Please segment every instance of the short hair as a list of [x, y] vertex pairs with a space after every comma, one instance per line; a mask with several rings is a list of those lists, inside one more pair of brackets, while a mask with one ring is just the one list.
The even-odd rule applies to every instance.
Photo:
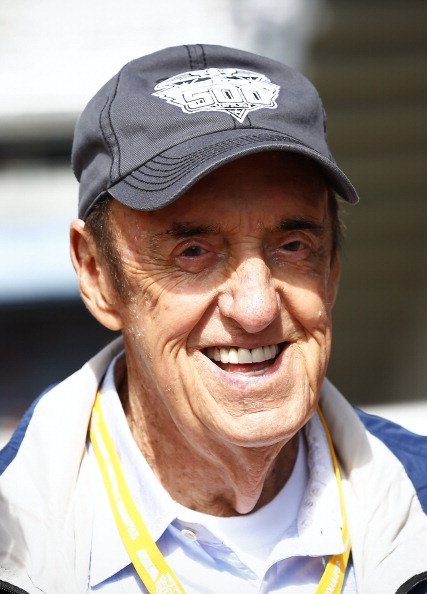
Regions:
[[341, 216], [340, 203], [335, 192], [332, 188], [328, 188], [328, 207], [331, 220], [332, 241], [331, 252], [331, 261], [333, 261], [339, 254], [342, 248], [344, 241], [344, 225]]
[[[111, 206], [114, 198], [108, 193], [98, 201], [88, 215], [86, 219], [86, 225], [89, 229], [94, 239], [96, 246], [105, 262], [115, 288], [119, 295], [125, 302], [129, 300], [130, 295], [128, 284], [123, 271], [122, 261], [112, 234], [111, 221]], [[343, 239], [343, 225], [341, 220], [339, 203], [336, 194], [334, 190], [328, 188], [328, 207], [331, 220], [332, 241], [331, 252], [331, 262], [338, 255], [342, 247]]]
[[113, 236], [111, 222], [111, 206], [114, 199], [109, 193], [99, 199], [87, 216], [85, 223], [89, 230], [95, 242], [96, 247], [107, 266], [108, 273], [110, 274], [114, 287], [120, 297], [126, 302], [129, 298], [129, 290], [127, 281], [123, 272], [122, 261]]

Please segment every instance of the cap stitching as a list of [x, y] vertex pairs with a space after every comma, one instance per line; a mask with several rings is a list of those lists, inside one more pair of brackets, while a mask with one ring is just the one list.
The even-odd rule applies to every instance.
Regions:
[[[278, 139], [284, 138], [288, 138], [297, 143], [306, 146], [298, 139], [290, 135], [285, 135], [275, 130], [271, 130], [266, 128], [262, 129], [260, 133], [256, 135], [256, 128], [255, 128], [252, 135], [247, 138], [258, 140], [262, 134], [267, 136], [272, 135]], [[148, 161], [152, 162], [154, 159], [161, 158], [165, 159], [165, 160], [181, 162], [183, 157], [176, 157], [165, 155], [164, 153], [177, 147], [176, 146], [172, 146], [154, 155]], [[116, 184], [121, 182], [133, 172], [136, 171], [145, 165], [145, 163], [143, 163], [130, 172], [125, 174], [114, 183]], [[219, 131], [214, 131], [204, 135], [193, 137], [191, 140], [196, 140], [197, 138], [206, 137], [217, 133]], [[227, 141], [230, 142], [235, 142], [241, 140], [232, 138]], [[225, 141], [220, 141], [211, 146], [213, 147]], [[312, 149], [314, 151], [320, 156], [322, 154]], [[335, 163], [332, 159], [331, 163]], [[323, 158], [328, 161], [324, 156]]]
[[[114, 159], [114, 148], [109, 138], [109, 136], [102, 123], [102, 117], [107, 106], [111, 98], [112, 97], [108, 96], [106, 102], [101, 111], [100, 115], [100, 119], [99, 121], [102, 135], [106, 142], [108, 147], [111, 154], [111, 161], [109, 171], [109, 176], [110, 184], [112, 181], [112, 170]], [[111, 123], [109, 119], [110, 125], [111, 127]]]
[[[223, 147], [223, 149], [215, 152], [211, 152], [207, 155], [204, 153], [198, 153], [196, 158], [186, 160], [182, 162], [181, 167], [177, 166], [169, 170], [163, 170], [164, 176], [157, 175], [146, 172], [145, 169], [155, 172], [162, 173], [162, 170], [150, 168], [146, 164], [144, 167], [144, 171], [140, 170], [132, 172], [129, 176], [133, 179], [143, 182], [144, 178], [151, 177], [157, 179], [161, 179], [168, 181], [177, 177], [181, 176], [186, 173], [186, 170], [191, 169], [198, 165], [199, 163], [204, 161], [211, 156], [216, 156], [226, 151], [228, 147]], [[149, 183], [162, 183], [160, 182], [146, 182]]]
[[[138, 180], [135, 175], [129, 174], [130, 175], [122, 180], [125, 184], [135, 189], [145, 191], [143, 192], [152, 193], [167, 189], [174, 185], [175, 183], [186, 176], [188, 172], [197, 167], [198, 163], [192, 163], [182, 174], [181, 176], [176, 176], [167, 180], [167, 183], [163, 182], [145, 181], [145, 186], [143, 180]], [[315, 152], [320, 162], [324, 162], [324, 164], [333, 168], [334, 173], [341, 182], [346, 187], [348, 195], [354, 195], [354, 191], [349, 182], [336, 165], [312, 149], [301, 143], [300, 143], [302, 147], [304, 147]], [[136, 181], [141, 181], [141, 185], [134, 184], [129, 181], [128, 177], [132, 177]], [[155, 187], [146, 187], [149, 184]]]
[[[119, 183], [125, 179], [128, 175], [144, 166], [148, 162], [153, 162], [155, 159], [162, 158], [166, 160], [173, 161], [182, 162], [183, 157], [174, 157], [166, 155], [164, 153], [177, 147], [173, 146], [164, 149], [160, 152], [154, 155], [147, 161], [136, 167], [130, 172], [125, 174], [115, 182], [115, 184]], [[253, 134], [247, 138], [258, 140], [261, 134], [266, 135], [275, 135], [275, 137], [284, 138], [289, 138], [294, 141], [301, 144], [301, 141], [289, 135], [284, 135], [279, 132], [265, 128], [261, 130], [259, 134], [255, 134], [257, 129], [253, 129]], [[213, 131], [206, 134], [191, 138], [191, 140], [195, 140], [199, 138], [211, 136], [218, 133], [218, 131]], [[239, 142], [241, 138], [230, 138], [225, 142]], [[209, 148], [214, 147], [224, 142], [223, 140], [213, 144]], [[194, 153], [188, 153], [190, 157]]]
[[[233, 146], [242, 146], [250, 142], [261, 140], [273, 141], [278, 140], [292, 140], [296, 143], [305, 146], [304, 143], [292, 138], [291, 136], [272, 134], [256, 134], [242, 138], [230, 138], [224, 141], [223, 140], [194, 153], [189, 153], [181, 157], [170, 157], [161, 154], [157, 155], [148, 161], [132, 171], [129, 175], [131, 175], [143, 168], [151, 169], [154, 171], [159, 171], [159, 169], [155, 169], [149, 166], [152, 164], [165, 165], [168, 167], [168, 171], [172, 171], [174, 167], [180, 167], [183, 163], [195, 161], [199, 160], [200, 155], [216, 155], [223, 148], [227, 149]], [[167, 162], [176, 161], [176, 165], [169, 166]], [[161, 163], [160, 159], [163, 158], [167, 163]]]
[[[162, 176], [163, 181], [149, 181], [141, 179], [136, 175], [139, 174], [144, 175], [142, 171], [136, 170], [130, 173], [128, 177], [131, 177], [133, 180], [154, 186], [162, 186], [165, 188], [170, 187], [176, 181], [183, 178], [190, 171], [196, 167], [199, 163], [204, 161], [206, 157], [219, 155], [227, 151], [231, 144], [232, 145], [243, 146], [251, 141], [252, 141], [262, 138], [261, 134], [258, 136], [253, 136], [243, 139], [239, 142], [228, 142], [219, 147], [220, 142], [209, 149], [217, 147], [217, 150], [211, 150], [199, 151], [193, 155], [194, 157], [189, 156], [189, 158], [181, 161], [181, 167], [179, 175]], [[140, 187], [129, 182], [129, 180], [125, 178], [123, 181], [127, 184], [138, 189], [142, 189]], [[147, 173], [146, 176], [155, 177], [160, 179], [160, 176], [155, 176]], [[156, 191], [158, 188], [151, 190], [146, 187], [146, 191]], [[274, 137], [272, 137], [266, 140], [274, 140]], [[307, 146], [302, 143], [298, 143], [302, 146]], [[284, 137], [279, 138], [284, 139]]]
[[[102, 118], [104, 111], [105, 110], [110, 99], [110, 96], [107, 96], [107, 99], [99, 114], [99, 124], [102, 136], [111, 154], [112, 161], [114, 157], [113, 154], [112, 148], [108, 139], [107, 135], [105, 134], [102, 122]], [[110, 182], [111, 180], [111, 165], [110, 167]]]
[[188, 45], [183, 46], [186, 48], [188, 56], [190, 69], [191, 70], [195, 69], [194, 68], [194, 66], [190, 50]]
[[[307, 146], [307, 148], [311, 148], [300, 140], [288, 134], [283, 134], [274, 130], [265, 129], [258, 133], [254, 132], [253, 134], [240, 138], [231, 138], [219, 141], [200, 151], [189, 153], [183, 157], [175, 157], [163, 154], [163, 153], [176, 147], [172, 147], [163, 152], [153, 156], [149, 161], [152, 162], [156, 159], [161, 158], [170, 161], [177, 161], [182, 162], [183, 158], [187, 157], [191, 158], [193, 154], [194, 156], [202, 152], [206, 152], [219, 146], [227, 144], [227, 146], [234, 144], [241, 144], [247, 141], [254, 141], [266, 139], [266, 140], [289, 139], [300, 145]], [[145, 166], [144, 162], [140, 167]], [[140, 168], [135, 168], [134, 171], [138, 169]]]
[[[117, 78], [116, 85], [111, 100], [108, 111], [108, 118], [111, 130], [115, 139], [117, 147], [117, 154], [118, 152], [117, 162], [118, 176], [121, 177], [121, 151], [118, 139], [112, 123], [111, 113], [112, 105], [117, 94], [119, 82], [123, 71], [123, 67], [119, 72]], [[112, 171], [114, 163], [114, 156], [113, 154], [112, 162], [110, 166], [110, 181], [113, 181]]]
[[200, 70], [204, 68], [206, 68], [205, 63], [204, 55], [203, 54], [203, 50], [200, 44], [195, 44], [197, 45], [191, 45], [190, 48], [191, 53], [192, 51], [193, 57], [193, 66], [196, 70]]
[[[181, 169], [182, 174], [179, 176], [176, 175], [167, 179], [163, 178], [163, 182], [149, 181], [136, 178], [137, 173], [143, 174], [142, 171], [135, 170], [122, 180], [127, 185], [137, 190], [146, 192], [148, 194], [166, 190], [182, 179], [190, 172], [196, 168], [198, 164], [195, 160], [190, 158], [187, 162], [187, 166], [185, 170]], [[331, 169], [329, 173], [334, 175], [339, 183], [343, 185], [341, 191], [337, 190], [340, 195], [350, 202], [354, 202], [355, 193], [354, 189], [346, 176], [340, 170], [333, 160], [331, 161], [318, 152], [299, 141], [290, 137], [280, 136], [276, 133], [271, 138], [271, 140], [288, 138], [295, 141], [293, 144], [297, 144], [316, 155], [319, 162]], [[263, 136], [259, 135], [248, 137], [248, 140], [255, 140]], [[141, 181], [138, 185], [130, 182], [129, 176], [136, 182]], [[158, 155], [158, 157], [168, 159], [180, 159], [178, 158], [163, 157], [164, 155]], [[221, 151], [217, 151], [217, 155], [226, 152], [226, 147]], [[208, 169], [200, 175], [207, 175]], [[248, 143], [239, 143], [243, 146]], [[200, 156], [200, 150], [196, 155]], [[292, 148], [291, 144], [288, 148]], [[235, 155], [236, 159], [239, 156]], [[146, 165], [141, 166], [146, 168]]]
[[206, 70], [207, 66], [207, 63], [205, 51], [203, 45], [199, 44], [200, 49], [201, 49], [203, 60], [203, 66]]
[[[249, 136], [236, 138], [231, 138], [219, 141], [203, 149], [196, 152], [191, 152], [181, 157], [173, 157], [160, 153], [152, 158], [147, 163], [156, 162], [156, 159], [164, 159], [167, 161], [178, 161], [182, 163], [184, 159], [193, 159], [198, 157], [201, 153], [205, 154], [215, 152], [219, 147], [239, 146], [249, 141], [250, 142], [260, 140], [267, 140], [288, 139], [292, 140], [296, 143], [304, 145], [301, 141], [289, 135], [282, 134], [272, 131], [266, 133], [262, 132], [257, 134], [256, 133]], [[140, 166], [146, 165], [146, 162]], [[138, 169], [137, 167], [134, 171]]]

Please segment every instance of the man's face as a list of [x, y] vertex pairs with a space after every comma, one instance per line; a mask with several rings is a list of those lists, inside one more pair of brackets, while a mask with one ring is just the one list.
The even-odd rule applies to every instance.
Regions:
[[261, 446], [287, 442], [307, 421], [316, 407], [330, 352], [331, 334], [330, 314], [338, 279], [338, 259], [331, 259], [331, 226], [326, 186], [315, 165], [305, 159], [287, 153], [262, 153], [229, 163], [203, 179], [173, 204], [155, 212], [137, 212], [113, 201], [111, 222], [130, 297], [117, 305], [123, 327], [130, 386], [158, 414], [171, 420], [189, 440], [210, 438], [225, 445]]

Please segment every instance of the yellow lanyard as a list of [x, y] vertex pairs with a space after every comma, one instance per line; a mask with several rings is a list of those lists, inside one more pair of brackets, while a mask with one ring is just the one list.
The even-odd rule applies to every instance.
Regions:
[[336, 555], [332, 555], [326, 566], [317, 588], [316, 594], [340, 594], [341, 592], [350, 553], [351, 545], [343, 492], [339, 467], [332, 441], [324, 416], [319, 405], [318, 413], [326, 435], [333, 464], [335, 476], [339, 493], [342, 521], [342, 537], [345, 545], [345, 549], [343, 553]]
[[[185, 594], [185, 590], [151, 537], [132, 497], [124, 475], [122, 467], [102, 411], [100, 391], [98, 389], [90, 424], [90, 438], [103, 478], [110, 503], [120, 535], [136, 571], [150, 594]], [[346, 545], [345, 553], [334, 555], [329, 560], [316, 590], [316, 594], [340, 594], [350, 552], [350, 541], [339, 469], [332, 442], [324, 417], [319, 408], [318, 411], [328, 440], [340, 497], [343, 525], [343, 539]]]

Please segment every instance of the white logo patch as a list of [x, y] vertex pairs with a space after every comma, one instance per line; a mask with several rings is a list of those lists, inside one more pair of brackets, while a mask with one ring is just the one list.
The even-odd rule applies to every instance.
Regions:
[[203, 70], [191, 71], [176, 75], [161, 82], [155, 86], [153, 95], [165, 100], [169, 104], [179, 106], [184, 113], [193, 113], [201, 111], [215, 111], [226, 112], [242, 123], [249, 112], [264, 108], [273, 109], [277, 108], [276, 99], [280, 89], [279, 85], [274, 84], [264, 75], [249, 71], [232, 68], [210, 68]]

